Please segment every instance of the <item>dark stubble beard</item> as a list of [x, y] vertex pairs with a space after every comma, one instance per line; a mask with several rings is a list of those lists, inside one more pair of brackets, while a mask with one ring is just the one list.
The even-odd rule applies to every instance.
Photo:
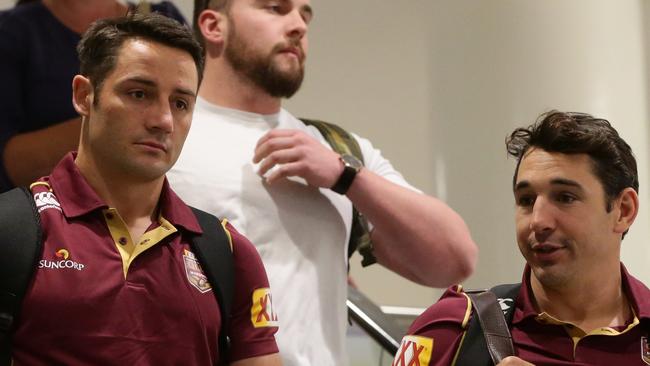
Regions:
[[248, 48], [245, 40], [238, 36], [234, 22], [229, 23], [230, 30], [227, 41], [227, 46], [224, 51], [224, 57], [230, 63], [234, 69], [250, 80], [273, 97], [284, 98], [288, 98], [294, 95], [300, 87], [304, 76], [304, 67], [303, 60], [299, 60], [300, 64], [298, 68], [293, 68], [287, 71], [280, 70], [272, 60], [280, 51], [288, 46], [293, 46], [298, 47], [301, 51], [299, 40], [294, 44], [279, 44], [275, 46], [267, 56], [257, 54]]

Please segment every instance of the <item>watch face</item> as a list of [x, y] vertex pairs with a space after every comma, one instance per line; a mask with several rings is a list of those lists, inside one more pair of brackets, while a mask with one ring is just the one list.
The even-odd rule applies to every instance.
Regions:
[[363, 167], [363, 163], [358, 159], [355, 156], [347, 154], [344, 154], [340, 156], [346, 166], [353, 168], [358, 171], [359, 170]]

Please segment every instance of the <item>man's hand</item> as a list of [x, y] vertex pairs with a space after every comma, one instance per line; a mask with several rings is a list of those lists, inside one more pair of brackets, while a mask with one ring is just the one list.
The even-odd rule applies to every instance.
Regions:
[[496, 366], [534, 366], [534, 364], [525, 361], [517, 357], [513, 356], [510, 356], [505, 358]]
[[[340, 176], [344, 168], [338, 154], [327, 148], [317, 140], [304, 132], [296, 130], [275, 129], [262, 136], [256, 145], [253, 163], [261, 163], [258, 173], [263, 176], [270, 171], [266, 179], [269, 184], [279, 179], [292, 176], [297, 176], [306, 180], [309, 185], [326, 188], [332, 187]], [[271, 170], [274, 166], [277, 169]]]

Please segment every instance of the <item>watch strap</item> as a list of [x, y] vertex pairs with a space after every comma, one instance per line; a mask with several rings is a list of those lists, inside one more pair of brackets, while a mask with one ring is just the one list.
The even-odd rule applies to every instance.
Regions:
[[357, 172], [354, 168], [345, 166], [343, 171], [341, 175], [335, 184], [330, 188], [335, 192], [343, 195], [347, 192], [356, 176]]

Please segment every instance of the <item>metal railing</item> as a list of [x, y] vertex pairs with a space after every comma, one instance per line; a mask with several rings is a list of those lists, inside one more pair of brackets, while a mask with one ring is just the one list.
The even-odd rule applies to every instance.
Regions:
[[406, 332], [408, 325], [404, 326], [397, 323], [393, 317], [383, 311], [367, 297], [358, 290], [349, 286], [348, 291], [347, 305], [350, 318], [386, 351], [391, 355], [395, 355], [400, 345], [401, 340]]

